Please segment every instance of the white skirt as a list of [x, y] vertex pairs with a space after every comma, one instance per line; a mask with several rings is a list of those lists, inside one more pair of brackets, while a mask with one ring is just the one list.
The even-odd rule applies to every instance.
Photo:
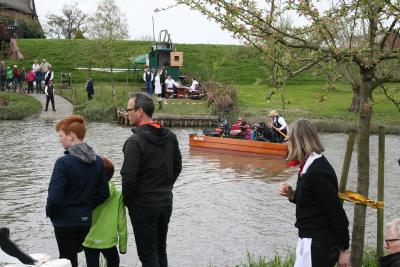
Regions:
[[311, 252], [311, 247], [312, 239], [310, 238], [299, 238], [297, 243], [296, 252], [296, 259], [294, 267], [312, 267]]

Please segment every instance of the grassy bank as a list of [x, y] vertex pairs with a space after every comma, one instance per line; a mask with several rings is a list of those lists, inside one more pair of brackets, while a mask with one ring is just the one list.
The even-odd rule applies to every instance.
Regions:
[[33, 98], [27, 95], [23, 95], [15, 93], [0, 92], [0, 120], [19, 120], [31, 116], [40, 112], [42, 108], [40, 102]]

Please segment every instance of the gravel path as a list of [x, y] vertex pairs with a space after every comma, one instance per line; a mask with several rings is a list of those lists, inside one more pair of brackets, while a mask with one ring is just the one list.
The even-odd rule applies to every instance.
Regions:
[[29, 94], [33, 97], [34, 97], [41, 102], [42, 106], [42, 111], [40, 115], [39, 114], [39, 118], [48, 119], [53, 119], [58, 120], [62, 119], [67, 116], [73, 114], [73, 105], [68, 101], [62, 97], [55, 95], [55, 106], [56, 112], [52, 112], [51, 102], [49, 102], [49, 106], [48, 111], [44, 111], [46, 103], [46, 95], [44, 94]]

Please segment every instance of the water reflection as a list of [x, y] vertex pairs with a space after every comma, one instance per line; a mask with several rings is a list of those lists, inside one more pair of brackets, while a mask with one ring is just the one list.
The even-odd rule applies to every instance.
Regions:
[[[262, 158], [192, 149], [188, 145], [188, 134], [200, 130], [192, 129], [174, 129], [180, 143], [183, 159], [183, 170], [174, 188], [174, 208], [171, 220], [168, 241], [168, 252], [171, 266], [230, 266], [246, 261], [246, 252], [253, 253], [256, 257], [263, 256], [272, 257], [275, 252], [286, 253], [287, 248], [295, 246], [297, 233], [294, 227], [294, 206], [278, 195], [278, 182], [284, 180], [294, 184], [296, 179], [293, 170], [287, 170], [285, 160], [274, 158]], [[54, 122], [35, 119], [24, 121], [0, 121], [0, 219], [0, 226], [7, 226], [11, 228], [13, 238], [25, 249], [31, 252], [48, 252], [53, 257], [57, 257], [57, 248], [50, 220], [45, 217], [44, 208], [49, 180], [55, 160], [62, 154], [63, 150], [57, 139], [54, 129]], [[120, 178], [119, 171], [123, 161], [122, 146], [127, 137], [131, 134], [129, 128], [107, 123], [88, 123], [87, 142], [100, 154], [109, 157], [116, 166], [114, 181], [120, 186]], [[396, 162], [399, 156], [397, 149], [400, 143], [398, 136], [386, 136], [385, 187], [386, 206], [385, 221], [400, 217], [400, 205], [398, 199], [399, 185], [398, 178], [400, 170]], [[347, 138], [344, 134], [324, 134], [321, 139], [326, 148], [326, 155], [339, 175]], [[132, 231], [129, 223], [129, 235], [128, 252], [120, 258], [123, 266], [139, 266]], [[371, 197], [376, 196], [376, 159], [377, 139], [374, 135], [371, 139]], [[367, 229], [367, 236], [371, 237], [375, 236], [376, 211], [368, 208]], [[355, 190], [355, 164], [356, 154], [354, 154], [349, 177], [349, 188]], [[352, 204], [346, 202], [345, 209], [352, 220]]]

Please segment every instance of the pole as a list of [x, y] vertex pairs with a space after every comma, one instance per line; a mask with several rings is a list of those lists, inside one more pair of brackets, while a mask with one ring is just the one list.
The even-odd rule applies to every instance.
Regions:
[[154, 18], [152, 15], [152, 22], [153, 36], [153, 41], [155, 41], [155, 35], [154, 22]]
[[278, 132], [285, 138], [288, 138], [288, 136], [281, 131], [279, 129], [272, 125], [273, 128]]
[[[339, 187], [339, 192], [343, 193], [344, 192], [346, 191], [347, 182], [350, 165], [352, 156], [352, 153], [354, 145], [356, 134], [355, 130], [350, 130], [347, 144], [346, 149], [343, 165], [342, 170]], [[342, 202], [343, 204], [343, 200], [341, 200]]]
[[[378, 159], [378, 201], [384, 201], [384, 169], [385, 147], [385, 129], [382, 125], [379, 128], [379, 136]], [[384, 209], [377, 209], [377, 256], [383, 256], [383, 242], [384, 236], [383, 238], [384, 218]]]

